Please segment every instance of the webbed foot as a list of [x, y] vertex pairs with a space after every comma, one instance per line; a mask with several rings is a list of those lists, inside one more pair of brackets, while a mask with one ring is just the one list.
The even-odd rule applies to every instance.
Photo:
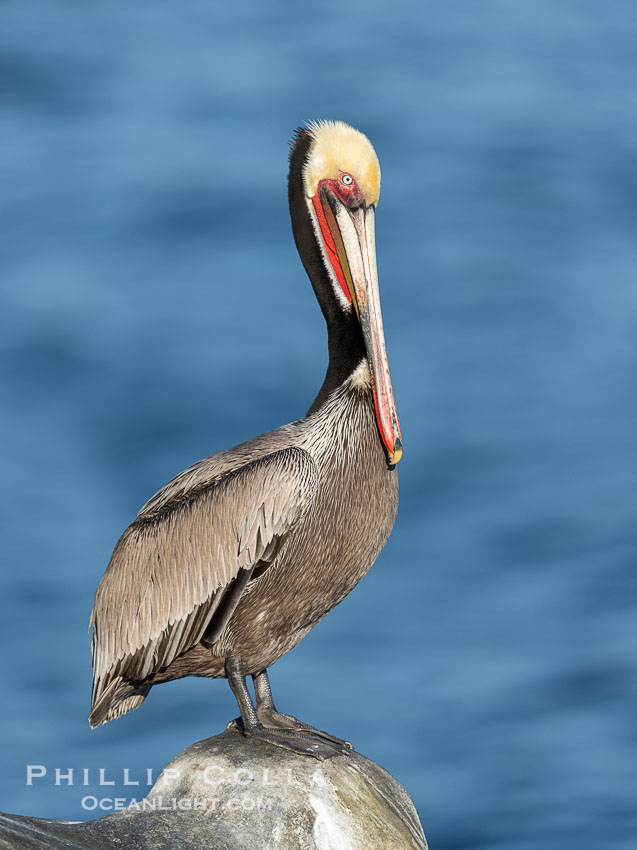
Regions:
[[315, 735], [289, 729], [275, 728], [267, 728], [261, 724], [244, 726], [241, 717], [228, 723], [228, 730], [239, 732], [245, 736], [259, 739], [283, 749], [304, 755], [308, 755], [322, 761], [338, 755], [349, 753], [350, 749], [331, 742], [326, 739], [322, 740]]
[[257, 703], [257, 713], [260, 723], [267, 729], [292, 731], [317, 737], [336, 745], [346, 752], [354, 749], [351, 743], [309, 725], [292, 716], [279, 712], [273, 705], [261, 704]]

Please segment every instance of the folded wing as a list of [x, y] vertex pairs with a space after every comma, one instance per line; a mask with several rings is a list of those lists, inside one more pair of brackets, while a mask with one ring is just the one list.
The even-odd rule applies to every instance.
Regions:
[[[255, 568], [268, 567], [280, 545], [311, 503], [316, 482], [316, 468], [310, 455], [302, 449], [293, 447], [271, 453], [230, 471], [209, 482], [199, 482], [190, 490], [179, 490], [179, 497], [171, 501], [154, 497], [120, 538], [95, 596], [91, 620], [93, 627], [93, 711], [90, 720], [95, 725], [121, 713], [108, 711], [109, 695], [127, 696], [123, 683], [140, 682], [170, 664], [177, 656], [196, 645], [210, 628], [217, 637], [229, 620]], [[146, 687], [137, 703], [124, 708], [137, 707], [147, 692]]]

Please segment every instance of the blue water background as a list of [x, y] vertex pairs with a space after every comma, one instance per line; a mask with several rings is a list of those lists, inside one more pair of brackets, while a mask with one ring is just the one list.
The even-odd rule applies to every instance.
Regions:
[[[393, 535], [373, 570], [352, 595], [271, 671], [280, 707], [346, 738], [397, 776], [413, 795], [433, 849], [635, 848], [637, 840], [636, 672], [637, 536], [637, 8], [632, 0], [414, 3], [401, 2], [243, 3], [44, 3], [5, 2], [0, 9], [0, 358], [1, 592], [0, 810], [85, 820], [84, 795], [133, 797], [145, 791], [123, 786], [123, 768], [139, 781], [192, 742], [219, 732], [237, 710], [226, 682], [187, 680], [155, 688], [141, 710], [92, 733], [87, 724], [91, 675], [87, 623], [93, 594], [115, 542], [143, 502], [175, 473], [199, 458], [304, 414], [321, 381], [326, 361], [324, 326], [291, 239], [285, 192], [287, 140], [303, 119], [342, 118], [368, 133], [381, 159], [384, 183], [377, 218], [377, 246], [386, 335], [406, 448], [400, 471], [401, 507]], [[75, 768], [75, 786], [54, 785], [54, 768]], [[27, 764], [46, 765], [48, 777], [25, 786]], [[91, 768], [89, 788], [80, 786], [82, 768]], [[99, 767], [116, 786], [98, 786]]]

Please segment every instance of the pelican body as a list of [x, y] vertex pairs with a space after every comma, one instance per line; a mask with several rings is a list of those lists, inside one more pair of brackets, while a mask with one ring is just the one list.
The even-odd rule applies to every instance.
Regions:
[[[350, 745], [275, 709], [266, 669], [292, 648], [359, 583], [380, 552], [394, 525], [398, 501], [397, 464], [403, 449], [385, 349], [376, 270], [374, 216], [380, 190], [380, 170], [374, 148], [365, 136], [342, 122], [314, 122], [296, 132], [292, 145], [288, 183], [291, 218], [296, 244], [328, 326], [329, 363], [325, 380], [306, 417], [202, 460], [175, 477], [144, 506], [118, 542], [96, 594], [92, 614], [94, 671], [91, 726], [98, 726], [140, 705], [153, 685], [190, 675], [228, 678], [242, 713], [234, 728], [282, 747], [325, 759]], [[254, 677], [255, 703], [247, 690], [246, 675]]]

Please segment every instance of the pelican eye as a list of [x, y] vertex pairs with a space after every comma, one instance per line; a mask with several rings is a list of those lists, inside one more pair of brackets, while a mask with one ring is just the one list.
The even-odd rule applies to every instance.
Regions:
[[352, 176], [348, 174], [343, 174], [341, 178], [341, 182], [345, 185], [348, 186], [352, 184], [354, 182]]

